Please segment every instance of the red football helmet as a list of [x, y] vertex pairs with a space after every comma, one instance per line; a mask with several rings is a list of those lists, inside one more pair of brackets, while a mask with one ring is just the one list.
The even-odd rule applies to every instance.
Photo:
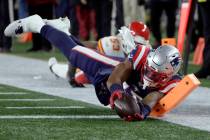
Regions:
[[134, 37], [134, 39], [135, 43], [139, 44], [146, 45], [150, 42], [149, 41], [150, 32], [147, 26], [148, 25], [146, 25], [142, 22], [138, 21], [134, 21], [129, 24], [129, 29], [130, 29], [132, 34]]

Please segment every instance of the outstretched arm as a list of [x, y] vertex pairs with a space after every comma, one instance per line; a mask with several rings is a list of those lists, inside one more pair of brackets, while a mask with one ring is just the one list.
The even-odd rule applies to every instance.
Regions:
[[143, 98], [142, 102], [147, 105], [152, 109], [156, 104], [164, 95], [165, 94], [155, 91], [154, 92], [150, 92], [145, 98]]
[[132, 70], [132, 63], [128, 60], [126, 59], [125, 61], [116, 66], [112, 73], [109, 77], [107, 83], [107, 87], [110, 89], [113, 85], [114, 84], [122, 85], [123, 82], [127, 80]]
[[127, 80], [132, 70], [132, 63], [128, 60], [126, 59], [125, 61], [117, 65], [110, 76], [109, 77], [107, 81], [107, 86], [110, 92], [111, 92], [110, 103], [111, 108], [114, 109], [114, 102], [118, 97], [118, 99], [122, 98], [123, 94], [124, 94], [123, 83], [123, 82]]

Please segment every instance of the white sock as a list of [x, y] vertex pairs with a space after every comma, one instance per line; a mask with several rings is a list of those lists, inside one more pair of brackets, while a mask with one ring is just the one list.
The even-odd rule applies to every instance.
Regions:
[[24, 27], [23, 27], [25, 31], [30, 31], [34, 33], [40, 33], [41, 31], [41, 29], [45, 24], [43, 20], [40, 16], [36, 15], [32, 15], [34, 16], [31, 16], [22, 20], [23, 23], [25, 24], [22, 24], [26, 26]]

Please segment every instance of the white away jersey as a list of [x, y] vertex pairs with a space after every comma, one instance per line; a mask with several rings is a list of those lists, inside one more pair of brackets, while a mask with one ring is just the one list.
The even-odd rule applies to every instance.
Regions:
[[100, 52], [108, 56], [116, 57], [125, 58], [125, 55], [122, 49], [121, 44], [118, 38], [114, 36], [108, 36], [110, 37], [105, 37], [100, 39], [98, 42], [98, 46], [97, 48], [99, 51]]

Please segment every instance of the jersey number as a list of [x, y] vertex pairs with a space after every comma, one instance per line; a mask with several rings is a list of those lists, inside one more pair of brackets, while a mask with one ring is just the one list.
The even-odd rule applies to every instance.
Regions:
[[112, 47], [114, 51], [119, 51], [120, 49], [120, 43], [118, 39], [113, 37], [114, 38], [110, 38], [111, 44], [112, 42]]

